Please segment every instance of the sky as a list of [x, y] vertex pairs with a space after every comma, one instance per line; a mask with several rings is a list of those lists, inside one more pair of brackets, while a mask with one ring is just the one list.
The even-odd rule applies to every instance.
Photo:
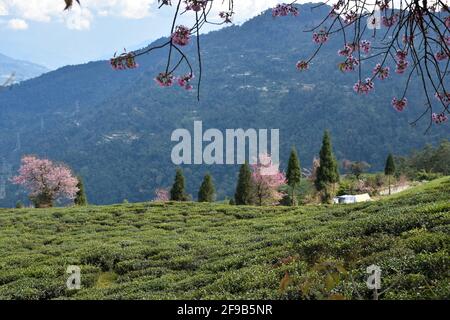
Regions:
[[[71, 11], [63, 11], [65, 5], [63, 0], [0, 0], [0, 52], [13, 58], [37, 63], [51, 69], [55, 69], [65, 65], [84, 63], [110, 57], [116, 52], [120, 52], [124, 49], [133, 50], [142, 47], [159, 38], [168, 35], [175, 7], [164, 6], [158, 10], [158, 0], [81, 0], [81, 6], [75, 5]], [[272, 0], [234, 0], [236, 15], [233, 22], [239, 24], [282, 1]], [[215, 9], [211, 16], [217, 16], [221, 9], [222, 0], [216, 0]], [[192, 26], [192, 15], [186, 14], [180, 22]], [[209, 27], [203, 30], [206, 32], [219, 27]]]

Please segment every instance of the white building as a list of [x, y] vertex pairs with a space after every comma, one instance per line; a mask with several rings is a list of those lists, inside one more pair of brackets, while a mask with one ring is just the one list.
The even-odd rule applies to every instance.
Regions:
[[337, 204], [342, 204], [357, 203], [362, 202], [371, 201], [371, 198], [369, 194], [367, 193], [363, 194], [357, 195], [347, 195], [339, 196], [334, 198], [334, 203]]

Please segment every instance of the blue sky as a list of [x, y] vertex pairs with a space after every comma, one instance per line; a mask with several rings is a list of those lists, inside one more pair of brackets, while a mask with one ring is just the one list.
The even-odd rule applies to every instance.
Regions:
[[[82, 6], [75, 6], [70, 12], [64, 11], [64, 0], [0, 0], [0, 52], [14, 58], [37, 63], [53, 69], [66, 65], [84, 63], [94, 60], [105, 59], [124, 48], [131, 50], [142, 46], [162, 36], [168, 36], [174, 7], [164, 7], [158, 11], [157, 0], [81, 0]], [[235, 0], [235, 6], [236, 16], [234, 22], [241, 23], [264, 10], [283, 1], [271, 0]], [[180, 22], [190, 26], [192, 16], [187, 15]], [[219, 7], [223, 0], [217, 0]], [[216, 14], [223, 8], [217, 8]], [[213, 29], [209, 27], [206, 31]]]

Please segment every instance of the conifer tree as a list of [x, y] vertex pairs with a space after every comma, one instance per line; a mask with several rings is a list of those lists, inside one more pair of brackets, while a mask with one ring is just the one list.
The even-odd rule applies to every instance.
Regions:
[[179, 167], [176, 171], [176, 175], [175, 178], [174, 183], [170, 191], [170, 200], [175, 201], [187, 201], [188, 198], [185, 192], [185, 179], [182, 171]]
[[386, 161], [385, 168], [385, 175], [388, 176], [389, 191], [389, 195], [391, 195], [391, 176], [394, 175], [395, 171], [395, 165], [394, 160], [392, 154], [389, 154]]
[[198, 201], [201, 202], [214, 202], [215, 198], [215, 189], [212, 178], [210, 174], [206, 174], [199, 190], [198, 195]]
[[84, 185], [83, 181], [81, 177], [77, 177], [78, 182], [77, 184], [77, 188], [79, 189], [74, 200], [75, 205], [80, 206], [84, 206], [88, 205], [87, 197], [85, 192]]
[[249, 165], [246, 163], [241, 166], [239, 174], [237, 186], [235, 194], [235, 205], [247, 205], [251, 204], [252, 200], [252, 173]]
[[299, 186], [301, 179], [301, 171], [300, 162], [295, 147], [292, 147], [291, 153], [289, 158], [287, 171], [286, 175], [287, 183], [291, 189], [292, 193], [291, 194], [291, 205], [295, 206], [297, 202], [296, 200], [296, 196], [295, 192], [297, 187]]
[[339, 175], [337, 162], [333, 154], [332, 149], [331, 138], [329, 132], [326, 130], [323, 139], [322, 146], [320, 152], [320, 165], [317, 171], [317, 176], [315, 181], [315, 185], [318, 191], [323, 191], [325, 194], [325, 201], [329, 201], [332, 196], [330, 193], [330, 191], [334, 190], [334, 185], [339, 182]]

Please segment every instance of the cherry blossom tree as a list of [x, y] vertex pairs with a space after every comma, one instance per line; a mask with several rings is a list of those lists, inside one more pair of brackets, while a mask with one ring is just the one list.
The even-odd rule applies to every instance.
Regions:
[[273, 163], [270, 155], [266, 154], [261, 154], [256, 164], [251, 165], [252, 173], [252, 180], [255, 197], [258, 205], [268, 204], [273, 205], [278, 203], [283, 198], [283, 194], [278, 190], [281, 186], [286, 184], [286, 179], [285, 174], [279, 171], [279, 165]]
[[29, 196], [37, 208], [41, 208], [48, 207], [52, 207], [55, 200], [62, 198], [73, 200], [79, 190], [77, 186], [78, 182], [68, 167], [62, 164], [56, 164], [47, 159], [40, 159], [34, 156], [24, 156], [21, 161], [21, 165], [18, 172], [20, 174], [11, 179], [12, 183], [20, 185], [29, 190]]
[[[423, 113], [412, 124], [428, 116], [430, 129], [432, 124], [441, 124], [448, 121], [450, 94], [448, 90], [448, 79], [450, 60], [450, 12], [448, 0], [330, 0], [317, 4], [314, 8], [328, 5], [330, 10], [315, 27], [303, 31], [312, 33], [311, 40], [318, 46], [310, 57], [301, 58], [295, 65], [299, 71], [305, 71], [313, 67], [313, 60], [318, 57], [320, 51], [332, 37], [342, 39], [342, 48], [337, 54], [343, 58], [338, 67], [342, 72], [354, 72], [356, 80], [353, 87], [356, 94], [368, 95], [376, 89], [376, 82], [392, 77], [391, 65], [395, 65], [395, 74], [404, 78], [404, 89], [395, 96], [387, 98], [393, 108], [399, 112], [406, 110], [408, 103], [407, 95], [410, 82], [414, 77], [420, 79], [425, 97]], [[159, 86], [168, 87], [178, 84], [188, 90], [193, 89], [194, 70], [189, 58], [182, 49], [191, 44], [192, 37], [196, 37], [196, 51], [198, 67], [197, 86], [197, 97], [200, 98], [200, 87], [202, 79], [202, 64], [200, 30], [207, 24], [219, 25], [232, 23], [234, 14], [234, 0], [158, 0], [159, 8], [174, 6], [174, 13], [168, 40], [162, 44], [148, 47], [142, 50], [114, 55], [110, 62], [114, 69], [121, 70], [138, 67], [135, 58], [158, 49], [168, 48], [166, 68], [154, 77]], [[301, 12], [295, 1], [279, 4], [272, 9], [272, 17], [277, 18], [291, 16], [301, 18]], [[187, 26], [177, 24], [178, 18], [188, 12], [193, 13], [192, 24]], [[176, 71], [183, 66], [189, 70], [188, 74], [175, 75]], [[73, 1], [65, 0], [69, 9]], [[375, 40], [377, 34], [381, 35]]]
[[166, 202], [170, 200], [170, 193], [168, 189], [160, 188], [159, 188], [155, 190], [155, 197], [154, 201], [157, 202]]

